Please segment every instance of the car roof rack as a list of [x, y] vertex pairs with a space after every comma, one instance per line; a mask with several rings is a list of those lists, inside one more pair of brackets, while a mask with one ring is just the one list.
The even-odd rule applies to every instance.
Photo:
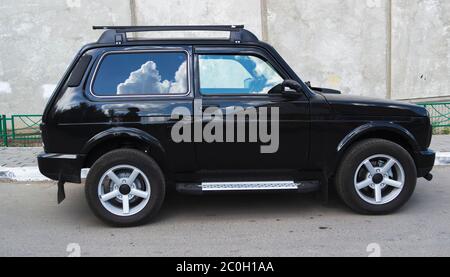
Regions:
[[125, 44], [129, 41], [126, 34], [134, 32], [168, 31], [219, 31], [230, 32], [230, 41], [234, 43], [255, 42], [259, 41], [257, 37], [251, 32], [245, 29], [244, 30], [244, 25], [173, 25], [171, 26], [93, 26], [93, 30], [105, 30], [98, 40], [98, 43], [107, 44]]

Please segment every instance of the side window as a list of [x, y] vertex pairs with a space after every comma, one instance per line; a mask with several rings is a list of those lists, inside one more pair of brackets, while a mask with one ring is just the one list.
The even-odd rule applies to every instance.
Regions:
[[283, 82], [283, 78], [278, 73], [269, 63], [255, 56], [245, 55], [199, 55], [200, 92], [205, 95], [230, 94], [267, 94], [270, 89]]
[[129, 53], [114, 53], [108, 54], [101, 60], [92, 85], [92, 93], [97, 96], [155, 95], [178, 94], [186, 94], [188, 91], [188, 77], [187, 58], [184, 52], [133, 52]]

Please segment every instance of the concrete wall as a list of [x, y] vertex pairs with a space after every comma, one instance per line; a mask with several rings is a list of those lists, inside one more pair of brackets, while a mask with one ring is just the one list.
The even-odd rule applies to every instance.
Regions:
[[386, 1], [336, 0], [320, 0], [310, 1], [306, 0], [284, 1], [269, 0], [267, 4], [268, 26], [268, 40], [288, 61], [304, 81], [309, 80], [316, 85], [341, 89], [344, 93], [364, 95], [369, 95], [386, 98], [386, 46], [387, 42], [386, 27]]
[[101, 32], [91, 30], [91, 25], [135, 25], [194, 24], [243, 24], [261, 38], [274, 45], [304, 80], [311, 80], [313, 84], [340, 89], [345, 93], [400, 99], [445, 99], [450, 97], [450, 0], [292, 0], [288, 1], [262, 0], [168, 0], [164, 1], [126, 0], [43, 0], [39, 1], [23, 0], [0, 0], [0, 114], [25, 113], [41, 113], [50, 94], [72, 58], [81, 45], [96, 40]]
[[245, 24], [245, 26], [259, 37], [261, 37], [261, 13], [260, 0], [193, 0], [159, 1], [135, 0], [136, 14], [136, 25], [215, 25]]
[[42, 0], [38, 1], [26, 0], [0, 0], [0, 114], [23, 113], [21, 114], [42, 113], [48, 98], [74, 56], [83, 44], [97, 40], [100, 33], [91, 30], [94, 24], [130, 24], [130, 10], [129, 1], [119, 1], [104, 0], [98, 1], [62, 0]]
[[446, 0], [393, 0], [392, 18], [393, 16], [392, 55], [393, 59], [392, 64], [392, 96], [397, 99], [422, 98], [448, 98], [450, 94], [450, 1]]

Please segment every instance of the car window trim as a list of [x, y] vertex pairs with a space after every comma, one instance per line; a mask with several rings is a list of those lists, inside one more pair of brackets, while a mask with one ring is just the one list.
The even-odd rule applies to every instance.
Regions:
[[[190, 95], [192, 91], [191, 82], [191, 78], [192, 74], [191, 69], [191, 53], [187, 49], [181, 48], [173, 48], [169, 49], [154, 49], [132, 50], [112, 50], [102, 53], [96, 65], [92, 76], [90, 82], [89, 88], [89, 92], [93, 97], [103, 99], [114, 99], [121, 98], [119, 99], [130, 98], [153, 98], [176, 97], [185, 97]], [[93, 89], [93, 85], [99, 69], [105, 57], [109, 55], [119, 54], [148, 53], [178, 53], [185, 53], [186, 57], [187, 67], [187, 84], [188, 88], [186, 93], [181, 94], [136, 94], [116, 95], [112, 95], [104, 96], [95, 94]]]

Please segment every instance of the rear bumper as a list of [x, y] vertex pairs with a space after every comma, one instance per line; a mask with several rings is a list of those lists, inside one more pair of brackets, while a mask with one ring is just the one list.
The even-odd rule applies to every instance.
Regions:
[[419, 178], [424, 177], [429, 173], [431, 172], [434, 166], [436, 157], [436, 153], [434, 151], [427, 149], [429, 150], [423, 151], [419, 151], [421, 152], [416, 153], [416, 159], [417, 173]]
[[81, 183], [81, 170], [83, 165], [84, 159], [84, 155], [60, 154], [44, 153], [39, 154], [37, 159], [40, 172], [45, 176], [53, 180], [61, 180], [65, 182], [77, 183]]

